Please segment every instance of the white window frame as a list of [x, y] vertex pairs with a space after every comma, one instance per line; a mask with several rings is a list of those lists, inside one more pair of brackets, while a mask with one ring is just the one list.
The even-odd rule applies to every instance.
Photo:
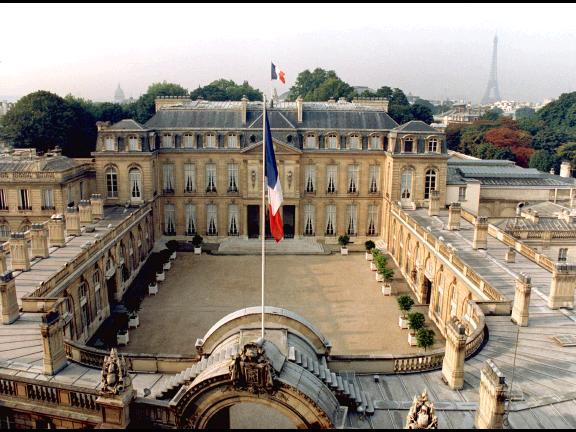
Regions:
[[326, 207], [326, 218], [325, 235], [330, 236], [336, 235], [337, 231], [336, 216], [337, 218], [337, 209], [335, 204], [328, 204]]
[[51, 189], [42, 189], [42, 209], [49, 210], [49, 209], [53, 209], [55, 208], [54, 201], [54, 193], [53, 189], [49, 188]]
[[359, 186], [358, 182], [359, 178], [359, 165], [353, 164], [348, 166], [347, 192], [355, 194], [359, 192]]
[[208, 236], [218, 236], [218, 227], [217, 206], [214, 204], [207, 204], [207, 230], [206, 232]]
[[116, 151], [116, 141], [114, 137], [105, 137], [104, 142], [105, 140], [105, 151]]
[[186, 235], [194, 235], [197, 233], [196, 210], [196, 206], [190, 203], [185, 205], [185, 217]]
[[110, 167], [106, 169], [106, 174], [107, 198], [118, 198], [118, 177], [116, 168]]
[[205, 165], [206, 173], [206, 184], [205, 186], [206, 192], [217, 192], [217, 171], [215, 163], [209, 163]]
[[368, 205], [368, 218], [367, 231], [367, 235], [377, 235], [378, 233], [378, 206], [373, 204]]
[[230, 163], [229, 165], [228, 163], [228, 175], [227, 192], [238, 192], [238, 172], [239, 168], [238, 164], [234, 163]]
[[326, 136], [327, 145], [327, 149], [333, 150], [337, 150], [339, 148], [338, 143], [339, 145], [338, 139], [338, 135], [334, 133], [331, 133]]
[[186, 133], [188, 134], [184, 134], [182, 138], [182, 148], [195, 148], [195, 138], [194, 134], [190, 134]]
[[424, 199], [429, 199], [431, 194], [431, 191], [437, 190], [438, 172], [434, 169], [427, 169], [425, 175], [425, 182]]
[[167, 163], [163, 165], [163, 189], [164, 193], [169, 193], [174, 192], [175, 188], [174, 165], [173, 163]]
[[236, 148], [240, 148], [239, 139], [238, 135], [233, 133], [227, 135], [227, 148], [231, 148], [235, 149]]
[[310, 203], [304, 205], [304, 236], [315, 236], [315, 226], [314, 205]]
[[346, 232], [349, 236], [353, 236], [357, 235], [358, 231], [357, 210], [357, 205], [353, 204], [349, 204], [351, 205], [347, 205], [347, 218], [346, 220], [347, 224], [346, 228]]
[[336, 165], [327, 165], [327, 184], [326, 182], [327, 188], [326, 186], [327, 193], [337, 193], [338, 189], [338, 166]]
[[139, 151], [140, 149], [139, 140], [137, 136], [133, 136], [133, 135], [128, 137], [129, 147], [129, 151]]
[[19, 210], [31, 210], [30, 199], [30, 194], [28, 189], [24, 188], [20, 188], [18, 191]]
[[465, 186], [459, 186], [459, 199], [458, 197], [459, 202], [463, 202], [466, 201], [466, 197], [467, 187]]
[[132, 167], [129, 171], [129, 176], [130, 196], [132, 201], [142, 201], [142, 172], [140, 169]]
[[209, 132], [211, 133], [206, 133], [204, 137], [204, 147], [207, 148], [217, 148], [217, 135], [214, 133]]
[[427, 152], [433, 153], [437, 153], [439, 148], [439, 142], [437, 138], [429, 138], [431, 139], [427, 140]]
[[362, 136], [359, 134], [351, 134], [348, 138], [348, 149], [353, 150], [361, 150], [362, 148]]
[[174, 140], [172, 134], [166, 133], [162, 135], [161, 146], [163, 148], [174, 148]]
[[184, 192], [192, 193], [196, 192], [196, 168], [195, 164], [191, 163], [184, 163]]
[[370, 150], [380, 150], [382, 147], [382, 137], [379, 135], [373, 135], [371, 136], [370, 137], [370, 147], [369, 145]]
[[378, 165], [370, 165], [369, 168], [369, 193], [378, 193], [379, 191], [379, 186], [380, 166]]
[[240, 231], [239, 226], [239, 209], [237, 204], [229, 204], [228, 209], [228, 236], [238, 236]]
[[317, 139], [315, 134], [307, 134], [305, 138], [305, 142], [304, 147], [307, 149], [315, 149], [318, 147], [317, 143]]
[[316, 186], [315, 182], [316, 172], [315, 165], [310, 164], [305, 166], [305, 192], [310, 193], [312, 193], [316, 191]]
[[168, 235], [172, 235], [176, 233], [175, 209], [175, 204], [164, 204], [164, 234]]

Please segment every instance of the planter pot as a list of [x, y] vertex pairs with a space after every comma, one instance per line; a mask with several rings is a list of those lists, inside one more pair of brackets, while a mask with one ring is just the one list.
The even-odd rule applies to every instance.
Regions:
[[411, 331], [408, 335], [408, 342], [410, 346], [417, 346], [416, 334], [412, 334]]
[[176, 258], [176, 251], [175, 251], [171, 254], [170, 259], [171, 260], [175, 260]]
[[201, 255], [202, 249], [201, 247], [194, 247], [194, 254], [199, 255]]
[[120, 345], [127, 345], [129, 342], [129, 332], [127, 331], [124, 333], [117, 333], [117, 344]]
[[403, 318], [401, 315], [399, 318], [399, 327], [402, 329], [407, 329], [408, 327], [408, 322], [407, 318]]
[[345, 247], [341, 247], [341, 255], [348, 255], [348, 249]]
[[169, 261], [163, 264], [163, 269], [165, 270], [169, 270], [171, 267], [171, 262]]
[[164, 281], [165, 279], [165, 273], [163, 272], [159, 274], [157, 272], [156, 276], [156, 280], [157, 282], [160, 281]]
[[368, 261], [373, 261], [373, 256], [371, 252], [365, 252], [365, 259]]
[[376, 273], [376, 281], [379, 282], [383, 282], [384, 280], [384, 276], [382, 274], [378, 273]]
[[134, 315], [136, 316], [129, 317], [128, 328], [137, 328], [139, 325], [139, 317], [138, 315]]
[[385, 284], [381, 286], [382, 294], [386, 296], [390, 296], [392, 288], [390, 284]]
[[376, 265], [372, 262], [370, 262], [370, 269], [371, 271], [375, 271], [377, 270]]
[[[158, 284], [156, 283], [152, 284], [150, 284], [148, 288], [148, 294], [151, 295], [156, 295], [158, 292]], [[157, 276], [158, 278], [158, 275]]]

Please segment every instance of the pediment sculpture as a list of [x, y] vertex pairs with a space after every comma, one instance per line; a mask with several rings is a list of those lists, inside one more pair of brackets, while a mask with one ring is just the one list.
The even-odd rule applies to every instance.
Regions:
[[101, 377], [101, 387], [100, 392], [104, 395], [117, 395], [122, 393], [131, 386], [131, 380], [124, 357], [119, 357], [115, 348], [112, 348], [109, 356], [106, 356], [103, 363]]
[[230, 377], [232, 382], [232, 386], [236, 389], [245, 390], [258, 394], [258, 393], [271, 392], [274, 390], [274, 384], [275, 372], [262, 347], [256, 343], [248, 343], [243, 348], [241, 352], [237, 354], [230, 368]]

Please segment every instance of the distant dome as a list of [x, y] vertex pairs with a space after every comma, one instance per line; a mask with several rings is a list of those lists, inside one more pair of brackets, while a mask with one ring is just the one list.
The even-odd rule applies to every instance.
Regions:
[[125, 100], [125, 95], [123, 91], [120, 86], [119, 84], [116, 90], [114, 97], [114, 101], [118, 103], [123, 103]]

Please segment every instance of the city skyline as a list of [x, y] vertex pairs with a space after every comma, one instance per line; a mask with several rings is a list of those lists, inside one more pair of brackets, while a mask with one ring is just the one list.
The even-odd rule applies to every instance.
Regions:
[[[38, 31], [22, 33], [0, 51], [0, 96], [12, 100], [39, 89], [101, 101], [111, 100], [119, 82], [127, 97], [137, 98], [151, 83], [165, 80], [177, 83], [191, 90], [220, 78], [245, 81], [269, 94], [268, 65], [272, 60], [286, 71], [287, 84], [278, 88], [278, 94], [289, 89], [299, 72], [317, 67], [335, 70], [349, 85], [376, 88], [386, 85], [429, 99], [458, 99], [479, 102], [488, 80], [494, 34], [499, 37], [498, 76], [502, 99], [535, 102], [555, 98], [576, 88], [576, 79], [571, 73], [576, 64], [574, 36], [569, 33], [568, 6], [551, 5], [544, 9], [531, 5], [521, 8], [505, 4], [495, 9], [484, 5], [396, 5], [386, 6], [358, 5], [351, 11], [349, 6], [341, 5], [328, 9], [318, 4], [305, 7], [244, 5], [202, 6], [167, 5], [158, 11], [153, 5], [134, 7], [122, 4], [114, 7], [99, 5], [60, 5], [44, 6], [4, 5], [2, 9], [7, 34], [17, 34], [23, 20]], [[113, 31], [102, 32], [103, 23], [114, 21]], [[349, 18], [351, 12], [363, 17], [379, 17], [372, 20]], [[155, 23], [149, 26], [138, 24], [136, 29], [124, 22]], [[409, 21], [389, 19], [408, 15]], [[554, 16], [554, 24], [547, 24], [547, 16]], [[181, 21], [186, 16], [199, 18]]]

